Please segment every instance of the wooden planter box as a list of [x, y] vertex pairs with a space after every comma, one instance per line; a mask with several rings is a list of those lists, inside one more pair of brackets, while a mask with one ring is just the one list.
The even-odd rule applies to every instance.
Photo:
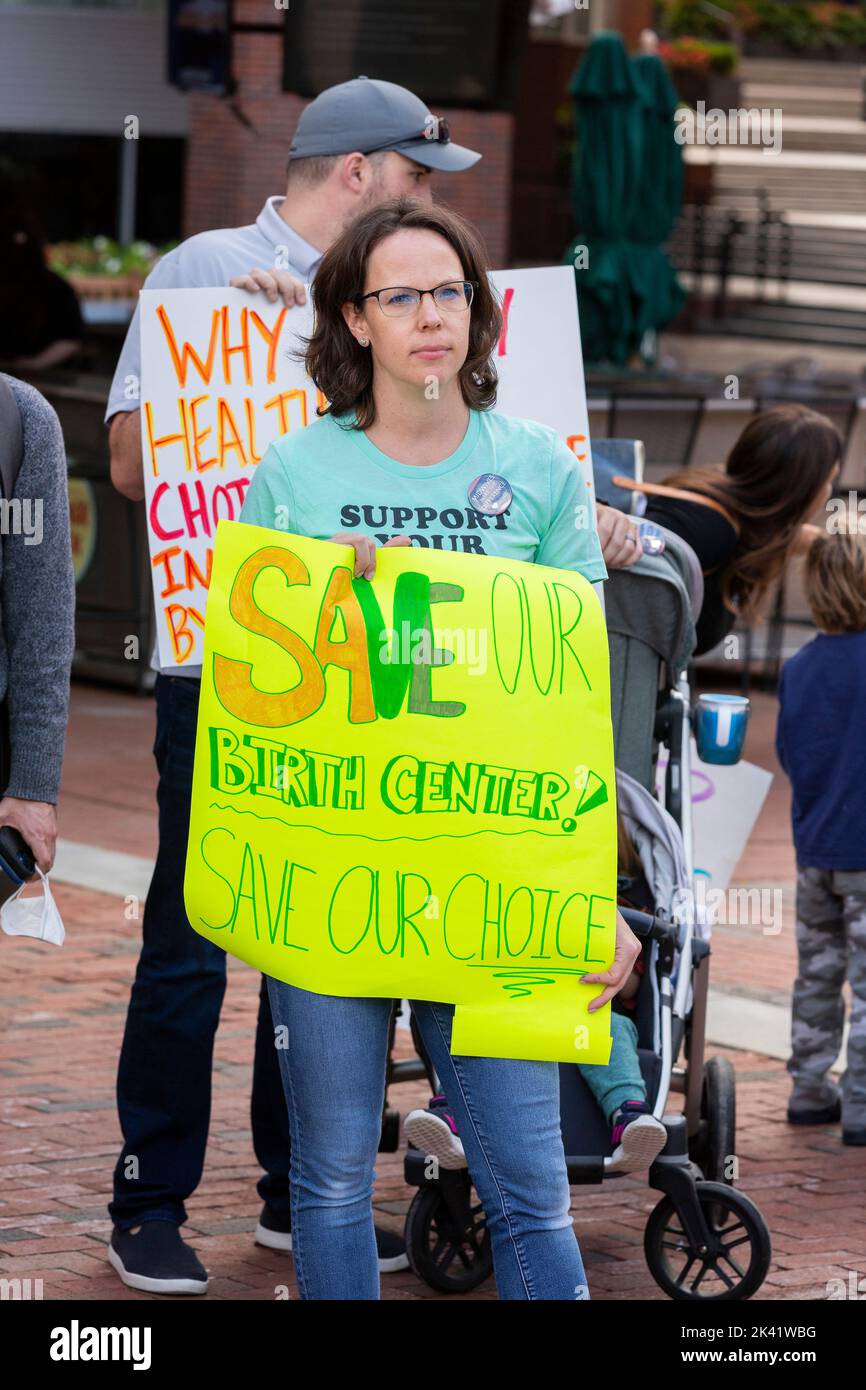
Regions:
[[80, 300], [136, 300], [145, 278], [139, 275], [127, 275], [119, 276], [88, 274], [69, 274], [67, 278], [74, 288]]
[[675, 71], [672, 75], [679, 97], [695, 109], [699, 101], [705, 101], [707, 109], [718, 109], [726, 111], [739, 108], [741, 104], [741, 82], [736, 76], [724, 76], [713, 73], [707, 73]]

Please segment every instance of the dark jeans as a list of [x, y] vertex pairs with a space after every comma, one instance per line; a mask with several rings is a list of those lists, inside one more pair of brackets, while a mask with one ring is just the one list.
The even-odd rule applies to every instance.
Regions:
[[[159, 675], [156, 684], [157, 725], [154, 752], [158, 768], [159, 844], [157, 859], [144, 910], [142, 950], [132, 990], [118, 1069], [117, 1099], [124, 1144], [114, 1174], [114, 1199], [108, 1210], [115, 1224], [127, 1230], [146, 1218], [185, 1222], [185, 1201], [199, 1183], [203, 1168], [210, 1116], [213, 1046], [226, 984], [226, 953], [192, 929], [185, 914], [183, 891], [199, 689], [199, 681]], [[277, 1212], [289, 1214], [290, 1141], [287, 1106], [282, 1086], [266, 982], [263, 976], [255, 1044], [251, 1113], [254, 1150], [266, 1174], [258, 1182], [258, 1194]]]

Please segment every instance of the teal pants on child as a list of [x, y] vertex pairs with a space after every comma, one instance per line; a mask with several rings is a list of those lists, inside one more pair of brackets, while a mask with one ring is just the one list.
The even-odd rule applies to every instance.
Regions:
[[606, 1065], [579, 1064], [579, 1069], [609, 1124], [620, 1106], [627, 1100], [646, 1100], [646, 1087], [642, 1077], [638, 1056], [638, 1034], [634, 1022], [625, 1015], [611, 1011], [610, 1020], [612, 1040], [610, 1062]]

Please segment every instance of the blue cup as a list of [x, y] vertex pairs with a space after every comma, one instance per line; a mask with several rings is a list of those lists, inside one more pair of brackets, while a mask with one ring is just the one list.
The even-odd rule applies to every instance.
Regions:
[[702, 694], [698, 699], [694, 714], [694, 726], [698, 755], [703, 762], [713, 765], [734, 765], [741, 759], [750, 712], [750, 701], [745, 697], [722, 694]]

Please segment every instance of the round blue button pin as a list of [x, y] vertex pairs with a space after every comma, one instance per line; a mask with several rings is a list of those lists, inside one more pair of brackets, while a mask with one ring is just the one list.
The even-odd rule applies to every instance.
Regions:
[[505, 512], [513, 501], [513, 491], [507, 479], [494, 473], [485, 473], [477, 477], [470, 486], [468, 492], [469, 501], [476, 511], [485, 515], [499, 515]]

